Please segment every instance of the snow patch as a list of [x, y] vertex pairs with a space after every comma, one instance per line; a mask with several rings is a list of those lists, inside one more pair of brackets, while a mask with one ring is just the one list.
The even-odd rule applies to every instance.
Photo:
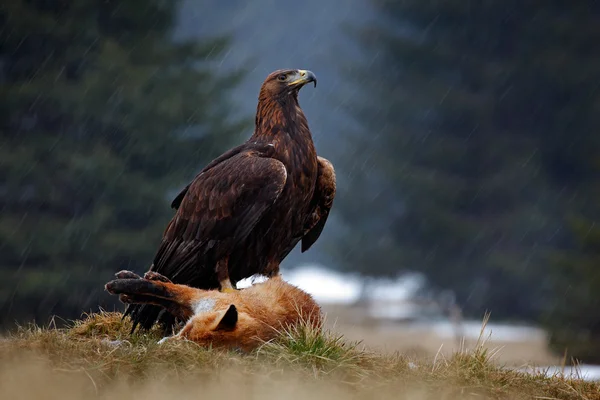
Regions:
[[519, 342], [528, 341], [537, 338], [540, 340], [545, 340], [546, 334], [543, 329], [530, 326], [488, 323], [482, 335], [481, 335], [482, 321], [476, 320], [466, 320], [457, 325], [447, 320], [439, 320], [437, 321], [432, 321], [414, 322], [405, 326], [405, 329], [415, 331], [432, 332], [437, 336], [444, 339], [453, 339], [458, 334], [468, 340], [476, 340], [481, 336], [485, 341], [488, 337], [497, 342]]
[[304, 265], [283, 273], [283, 278], [291, 284], [296, 286], [310, 294], [314, 297], [316, 301], [324, 303], [350, 304], [355, 302], [359, 299], [362, 288], [362, 282], [357, 276], [346, 274], [341, 274], [321, 267], [317, 265]]
[[555, 366], [519, 368], [518, 371], [533, 374], [541, 374], [547, 377], [560, 376], [564, 376], [565, 378], [580, 379], [587, 381], [600, 381], [600, 365], [592, 365], [583, 364], [576, 366], [566, 366], [564, 369], [559, 366]]
[[[395, 280], [385, 279], [370, 279], [365, 287], [365, 278], [355, 274], [342, 273], [331, 270], [317, 264], [305, 264], [289, 270], [282, 271], [283, 279], [289, 283], [296, 286], [312, 295], [319, 302], [333, 304], [351, 304], [359, 300], [364, 293], [364, 299], [379, 302], [393, 302], [408, 301], [424, 283], [421, 275], [417, 274], [404, 275]], [[264, 282], [268, 278], [258, 275], [239, 281], [236, 285], [238, 289], [246, 288], [254, 284]]]

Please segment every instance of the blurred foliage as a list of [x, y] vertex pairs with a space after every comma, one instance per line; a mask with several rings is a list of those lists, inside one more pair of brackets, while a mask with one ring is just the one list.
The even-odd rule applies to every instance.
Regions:
[[103, 285], [115, 271], [124, 268], [144, 270], [149, 266], [163, 230], [171, 215], [169, 190], [178, 190], [207, 162], [227, 147], [248, 124], [232, 117], [233, 105], [228, 93], [243, 78], [240, 73], [217, 74], [213, 65], [228, 44], [226, 37], [201, 41], [175, 41], [171, 38], [178, 1], [143, 0], [100, 1], [94, 0], [48, 1], [42, 0], [16, 0], [0, 6], [0, 269], [4, 276], [0, 283], [0, 314], [3, 322], [34, 317], [42, 320], [52, 313], [75, 318], [85, 309], [96, 308], [102, 296]]
[[[452, 288], [467, 314], [480, 316], [487, 308], [495, 318], [539, 320], [558, 296], [563, 296], [569, 285], [579, 294], [581, 304], [598, 305], [600, 290], [598, 266], [571, 241], [562, 216], [578, 210], [598, 177], [595, 164], [599, 153], [600, 57], [596, 44], [600, 39], [600, 4], [587, 2], [493, 0], [475, 3], [456, 0], [372, 0], [379, 13], [376, 24], [352, 30], [365, 62], [349, 67], [364, 91], [347, 108], [357, 123], [353, 137], [356, 151], [344, 166], [352, 177], [351, 187], [341, 187], [336, 207], [345, 216], [348, 238], [337, 247], [338, 257], [345, 257], [345, 267], [368, 274], [395, 274], [402, 270], [422, 271], [437, 288]], [[597, 314], [564, 303], [564, 319], [576, 331], [597, 322]], [[558, 264], [548, 261], [548, 255], [558, 247], [571, 250], [562, 280], [552, 279]], [[584, 226], [590, 227], [599, 213], [584, 216]], [[598, 196], [588, 202], [598, 208]]]
[[589, 182], [582, 190], [586, 201], [567, 215], [565, 221], [570, 240], [567, 246], [555, 249], [549, 254], [548, 261], [553, 267], [550, 272], [550, 278], [553, 283], [554, 295], [547, 311], [543, 316], [543, 322], [551, 330], [550, 345], [559, 352], [582, 359], [586, 362], [600, 364], [600, 303], [600, 227], [597, 222], [600, 218], [600, 190], [598, 176], [594, 182]]

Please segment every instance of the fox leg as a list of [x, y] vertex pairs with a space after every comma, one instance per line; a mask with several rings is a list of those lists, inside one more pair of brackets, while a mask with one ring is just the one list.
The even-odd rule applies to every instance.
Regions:
[[228, 256], [227, 256], [217, 262], [215, 269], [220, 286], [220, 291], [225, 293], [234, 292], [238, 289], [234, 288], [229, 277], [228, 264]]
[[[115, 276], [119, 279], [142, 279], [172, 283], [169, 279], [162, 275], [154, 271], [149, 271], [145, 273], [143, 278], [131, 271], [123, 270], [116, 273]], [[126, 304], [147, 303], [149, 299], [144, 300], [143, 296], [137, 296], [130, 294], [121, 294], [119, 297], [120, 301]]]
[[176, 341], [185, 339], [179, 333], [174, 335], [164, 337], [157, 342], [157, 344], [161, 345], [167, 342], [169, 342], [171, 343]]
[[178, 315], [175, 311], [173, 306], [173, 302], [167, 300], [146, 295], [138, 294], [120, 294], [119, 299], [122, 303], [129, 304], [146, 304], [157, 305], [162, 307], [170, 311], [173, 315]]
[[161, 345], [165, 343], [166, 342], [172, 342], [180, 340], [187, 340], [191, 331], [192, 331], [193, 327], [193, 316], [178, 333], [171, 336], [167, 336], [158, 341], [157, 344]]
[[145, 295], [129, 294], [121, 294], [118, 299], [125, 304], [146, 304], [160, 306], [178, 319], [184, 321], [192, 315], [192, 311], [173, 301]]
[[179, 319], [186, 320], [193, 315], [191, 304], [193, 293], [193, 289], [180, 285], [170, 283], [166, 283], [160, 280], [134, 279], [118, 279], [107, 283], [104, 288], [110, 293], [118, 295], [121, 301], [128, 304], [151, 304], [161, 306]]
[[[121, 270], [114, 275], [118, 279], [142, 279], [140, 276], [135, 273], [131, 271], [125, 270]], [[132, 304], [133, 302], [128, 299], [126, 295], [121, 295], [120, 294], [119, 299], [122, 303], [128, 304]], [[127, 315], [127, 311], [123, 316]]]
[[171, 342], [175, 336], [165, 336], [156, 343], [159, 345], [161, 345], [168, 341]]

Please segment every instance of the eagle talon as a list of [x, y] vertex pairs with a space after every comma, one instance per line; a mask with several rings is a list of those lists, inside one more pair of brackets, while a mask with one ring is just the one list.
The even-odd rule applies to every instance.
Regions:
[[166, 283], [172, 283], [170, 279], [169, 279], [163, 275], [154, 271], [149, 271], [144, 274], [144, 279], [154, 281], [158, 281]]
[[132, 304], [134, 303], [134, 299], [128, 295], [126, 294], [120, 294], [119, 297], [119, 299], [122, 303], [127, 304]]
[[141, 279], [141, 277], [133, 272], [131, 271], [125, 270], [123, 270], [116, 273], [115, 276], [118, 279]]
[[225, 279], [220, 282], [220, 292], [225, 293], [233, 293], [238, 291], [237, 289], [233, 287], [230, 280], [229, 279]]

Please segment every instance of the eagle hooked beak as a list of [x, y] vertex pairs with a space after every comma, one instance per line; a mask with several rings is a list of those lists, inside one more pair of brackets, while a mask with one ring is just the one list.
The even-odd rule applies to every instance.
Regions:
[[308, 70], [297, 70], [294, 76], [292, 81], [288, 83], [288, 86], [296, 87], [300, 88], [308, 83], [313, 82], [315, 88], [317, 85], [317, 80], [316, 75], [312, 72]]

